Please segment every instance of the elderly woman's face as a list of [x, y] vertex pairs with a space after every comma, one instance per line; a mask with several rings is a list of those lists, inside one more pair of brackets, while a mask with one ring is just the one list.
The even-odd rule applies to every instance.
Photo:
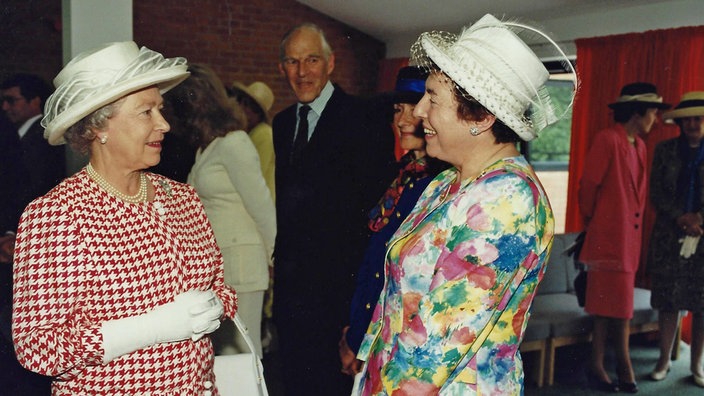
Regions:
[[105, 133], [108, 140], [104, 146], [98, 142], [94, 143], [104, 148], [107, 152], [107, 158], [116, 166], [120, 166], [129, 170], [135, 170], [144, 169], [158, 164], [160, 160], [161, 144], [165, 134], [171, 128], [162, 115], [163, 100], [159, 91], [156, 87], [151, 87], [130, 94], [122, 99], [122, 103], [109, 120], [106, 128], [97, 133], [99, 139]]
[[467, 137], [470, 126], [468, 121], [460, 119], [457, 112], [458, 104], [451, 89], [451, 82], [444, 74], [432, 73], [426, 81], [426, 92], [416, 106], [413, 115], [422, 119], [427, 146], [426, 150], [429, 155], [458, 166], [463, 159], [463, 154], [468, 141]]

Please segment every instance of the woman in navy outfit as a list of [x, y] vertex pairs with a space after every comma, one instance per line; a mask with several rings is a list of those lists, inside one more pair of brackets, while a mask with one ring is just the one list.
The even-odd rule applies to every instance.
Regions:
[[369, 227], [372, 233], [370, 240], [358, 273], [356, 289], [351, 304], [350, 325], [345, 327], [339, 346], [343, 372], [353, 376], [360, 371], [362, 362], [355, 358], [367, 328], [384, 283], [383, 272], [387, 242], [413, 208], [417, 200], [428, 184], [437, 174], [448, 167], [446, 163], [428, 156], [425, 150], [426, 146], [422, 126], [419, 119], [412, 114], [416, 104], [424, 94], [427, 73], [414, 66], [408, 66], [399, 70], [393, 97], [393, 129], [398, 135], [399, 146], [406, 152], [398, 162], [398, 174], [379, 201], [369, 214]]

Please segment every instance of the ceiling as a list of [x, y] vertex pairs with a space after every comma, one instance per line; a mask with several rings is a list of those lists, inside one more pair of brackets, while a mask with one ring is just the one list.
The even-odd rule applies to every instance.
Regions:
[[390, 39], [399, 34], [430, 30], [439, 30], [458, 31], [462, 26], [478, 19], [485, 14], [490, 13], [498, 17], [504, 15], [541, 22], [547, 18], [557, 18], [580, 14], [596, 9], [605, 10], [622, 8], [632, 4], [658, 3], [664, 0], [350, 0], [346, 1], [332, 0], [297, 0], [325, 14], [354, 27], [383, 41]]
[[[616, 26], [632, 23], [629, 19], [643, 20], [644, 26], [657, 26], [659, 18], [654, 18], [651, 11], [654, 7], [666, 14], [670, 13], [671, 8], [687, 8], [681, 12], [685, 15], [693, 11], [688, 6], [702, 0], [341, 0], [296, 0], [299, 2], [370, 35], [386, 43], [387, 47], [393, 47], [398, 43], [407, 52], [409, 45], [421, 32], [431, 30], [444, 30], [455, 32], [486, 14], [490, 13], [498, 17], [504, 16], [519, 19], [537, 26], [545, 26], [550, 27], [562, 20], [561, 30], [575, 30], [569, 19], [592, 15], [591, 20], [584, 22], [586, 30], [592, 30], [588, 34], [594, 35], [593, 31], [599, 27], [594, 21], [594, 16], [602, 15], [607, 19], [613, 15], [621, 15], [612, 24]], [[574, 40], [576, 32], [565, 40]]]

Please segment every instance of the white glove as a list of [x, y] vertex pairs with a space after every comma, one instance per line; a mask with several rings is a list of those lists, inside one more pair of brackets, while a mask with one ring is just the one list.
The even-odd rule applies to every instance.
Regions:
[[145, 314], [104, 322], [101, 329], [104, 353], [103, 362], [107, 363], [115, 358], [149, 346], [161, 343], [180, 341], [190, 338], [195, 341], [218, 328], [224, 311], [222, 303], [212, 290], [206, 291], [191, 290], [178, 295], [172, 302], [159, 306]]
[[683, 258], [687, 259], [693, 255], [696, 251], [701, 236], [686, 236], [679, 241], [682, 243], [680, 254]]
[[[196, 341], [205, 335], [213, 332], [219, 328], [224, 311], [223, 305], [221, 301], [212, 290], [204, 292], [198, 291], [192, 291], [198, 293], [205, 293], [207, 294], [198, 298], [207, 298], [207, 300], [198, 302], [190, 306], [189, 313], [192, 318], [192, 331], [191, 340]], [[175, 302], [183, 299], [190, 298], [189, 292], [181, 294], [175, 298]]]

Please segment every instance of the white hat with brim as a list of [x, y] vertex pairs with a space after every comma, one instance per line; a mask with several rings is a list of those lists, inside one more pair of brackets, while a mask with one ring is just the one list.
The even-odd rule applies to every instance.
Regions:
[[99, 48], [79, 54], [63, 68], [54, 80], [55, 92], [47, 99], [44, 116], [41, 123], [45, 129], [44, 136], [51, 145], [60, 145], [65, 143], [63, 136], [66, 130], [77, 122], [93, 112], [129, 94], [151, 86], [156, 86], [162, 94], [175, 86], [188, 77], [186, 58], [165, 58], [159, 53], [144, 47], [140, 49], [131, 41], [106, 44]]
[[268, 121], [270, 121], [269, 112], [273, 105], [275, 99], [272, 91], [265, 82], [256, 81], [248, 86], [236, 81], [231, 85], [234, 90], [242, 92], [255, 101], [265, 115]]
[[542, 34], [538, 31], [522, 25], [500, 21], [488, 13], [470, 27], [462, 31], [459, 36], [446, 32], [426, 32], [421, 35], [411, 49], [411, 55], [414, 63], [433, 69], [432, 62], [456, 84], [527, 142], [537, 137], [537, 131], [559, 119], [555, 116], [554, 108], [544, 84], [549, 79], [549, 73], [541, 61], [525, 43], [511, 28], [526, 28]]
[[672, 110], [665, 112], [662, 117], [667, 123], [672, 123], [674, 119], [693, 117], [700, 117], [704, 116], [704, 91], [694, 91], [683, 94], [680, 103]]

